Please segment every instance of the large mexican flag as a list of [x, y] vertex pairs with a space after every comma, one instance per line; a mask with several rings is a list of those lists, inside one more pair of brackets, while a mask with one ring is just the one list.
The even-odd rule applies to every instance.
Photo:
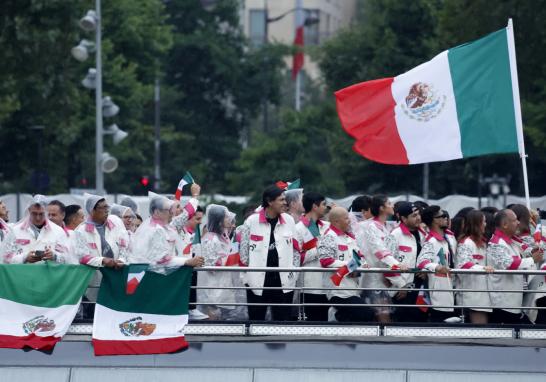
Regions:
[[67, 331], [75, 316], [94, 269], [83, 265], [65, 265], [46, 262], [45, 264], [0, 264], [0, 348], [23, 348], [28, 347], [40, 350], [51, 350]]
[[523, 152], [523, 138], [515, 53], [512, 27], [511, 22], [508, 27], [471, 42], [440, 53], [431, 60], [396, 77], [386, 78], [360, 83], [335, 92], [339, 117], [344, 130], [356, 140], [353, 147], [356, 152], [373, 161], [389, 164], [414, 164], [457, 159], [495, 153]]
[[104, 268], [100, 270], [103, 275], [95, 310], [92, 339], [95, 355], [159, 354], [177, 352], [188, 347], [183, 330], [188, 321], [188, 307], [192, 268], [182, 267], [166, 275], [149, 271], [143, 271], [143, 264], [132, 264], [118, 271]]

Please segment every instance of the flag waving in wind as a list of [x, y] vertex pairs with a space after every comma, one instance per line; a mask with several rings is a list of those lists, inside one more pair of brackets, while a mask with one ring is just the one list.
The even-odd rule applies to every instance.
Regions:
[[379, 79], [361, 83], [340, 90], [335, 93], [339, 118], [345, 131], [355, 139], [353, 150], [372, 161], [388, 164], [412, 164], [451, 160], [488, 154], [523, 152], [523, 137], [512, 23], [507, 27], [477, 40], [442, 52], [431, 60], [396, 77]]
[[179, 201], [182, 195], [183, 187], [187, 185], [187, 184], [191, 184], [195, 182], [189, 171], [187, 171], [179, 183], [177, 189], [175, 193], [175, 198]]

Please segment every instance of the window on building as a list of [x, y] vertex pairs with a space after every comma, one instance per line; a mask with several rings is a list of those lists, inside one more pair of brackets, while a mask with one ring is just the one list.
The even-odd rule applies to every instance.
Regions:
[[318, 45], [320, 41], [319, 35], [320, 31], [320, 11], [317, 9], [305, 9], [304, 12], [305, 16], [304, 41], [304, 45]]
[[249, 37], [251, 41], [251, 46], [258, 46], [262, 45], [264, 41], [265, 25], [265, 13], [263, 9], [250, 9], [249, 12]]

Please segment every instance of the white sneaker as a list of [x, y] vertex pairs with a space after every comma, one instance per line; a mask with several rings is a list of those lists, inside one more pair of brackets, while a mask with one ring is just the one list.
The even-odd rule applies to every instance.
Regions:
[[189, 310], [189, 319], [192, 320], [204, 320], [209, 319], [209, 316], [197, 309], [191, 309], [193, 310]]
[[461, 323], [462, 321], [461, 317], [453, 316], [455, 317], [450, 317], [444, 320], [444, 322], [449, 323]]

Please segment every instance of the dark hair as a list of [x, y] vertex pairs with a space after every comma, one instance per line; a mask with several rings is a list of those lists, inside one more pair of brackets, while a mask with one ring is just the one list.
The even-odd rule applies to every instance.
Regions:
[[65, 207], [65, 213], [64, 222], [67, 226], [70, 223], [79, 210], [83, 209], [82, 208], [81, 206], [76, 204], [72, 204]]
[[267, 208], [271, 202], [272, 202], [276, 199], [283, 194], [284, 190], [275, 185], [272, 185], [267, 187], [264, 191], [262, 195], [262, 206], [263, 208]]
[[137, 212], [135, 215], [136, 220], [140, 220], [142, 222], [143, 220], [141, 216], [141, 214], [140, 216]]
[[388, 201], [388, 197], [385, 195], [380, 195], [382, 194], [378, 195], [374, 195], [371, 200], [370, 211], [374, 217], [375, 217], [379, 216], [380, 212], [380, 207], [384, 206], [384, 204]]
[[453, 232], [456, 238], [460, 238], [464, 231], [465, 224], [466, 218], [461, 216], [456, 216], [452, 219], [451, 220], [451, 229]]
[[429, 207], [428, 203], [427, 203], [423, 201], [419, 200], [419, 201], [412, 202], [419, 210], [421, 214], [425, 208]]
[[494, 223], [496, 228], [501, 228], [508, 216], [507, 213], [510, 210], [508, 209], [504, 209], [497, 212], [494, 217]]
[[510, 207], [510, 208], [516, 215], [520, 223], [520, 225], [523, 225], [525, 230], [530, 231], [530, 221], [531, 217], [529, 209], [524, 205], [520, 204], [515, 204]]
[[474, 209], [466, 213], [464, 229], [462, 235], [460, 235], [459, 239], [462, 239], [466, 237], [470, 237], [476, 244], [479, 247], [484, 245], [483, 241], [484, 237], [482, 233], [482, 226], [484, 217], [484, 213], [478, 210]]
[[61, 213], [65, 213], [66, 208], [65, 204], [58, 200], [53, 200], [48, 203], [48, 206], [53, 205], [58, 206], [61, 212]]
[[257, 206], [252, 204], [250, 204], [246, 206], [245, 207], [243, 210], [243, 221], [246, 221], [247, 218], [255, 213]]
[[482, 207], [480, 210], [485, 213], [488, 213], [493, 215], [497, 213], [499, 211], [498, 208], [490, 206], [485, 206], [487, 207]]
[[459, 217], [466, 218], [466, 217], [470, 211], [474, 210], [474, 208], [472, 207], [465, 207], [461, 209], [456, 213], [455, 217]]
[[362, 195], [357, 197], [353, 200], [349, 210], [353, 212], [361, 212], [362, 210], [366, 211], [370, 209], [371, 205], [372, 197], [367, 195]]
[[197, 206], [196, 211], [195, 209], [195, 213], [200, 212], [204, 213], [204, 209], [200, 206]]
[[495, 214], [486, 211], [482, 211], [485, 217], [486, 221], [486, 226], [484, 235], [487, 240], [490, 240], [494, 233], [495, 229]]
[[437, 215], [437, 213], [441, 211], [441, 207], [437, 205], [432, 205], [428, 207], [427, 207], [422, 211], [421, 216], [423, 223], [430, 227], [431, 226], [435, 216]]
[[311, 211], [313, 207], [313, 205], [315, 205], [319, 206], [325, 199], [325, 197], [321, 194], [314, 192], [305, 192], [302, 199], [302, 202], [305, 213], [307, 213]]

